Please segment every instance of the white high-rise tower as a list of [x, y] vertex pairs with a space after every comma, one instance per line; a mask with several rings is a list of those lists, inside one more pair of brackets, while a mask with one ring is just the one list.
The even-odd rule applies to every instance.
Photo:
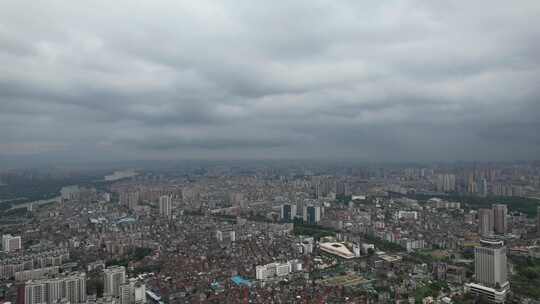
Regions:
[[480, 246], [475, 248], [475, 279], [476, 283], [466, 284], [471, 292], [483, 297], [489, 301], [495, 303], [504, 303], [510, 286], [507, 277], [507, 267], [506, 248], [503, 241], [499, 240], [484, 239], [480, 241]]
[[172, 216], [172, 201], [171, 197], [167, 195], [164, 195], [159, 198], [159, 208], [160, 216], [166, 217], [169, 218]]
[[111, 296], [116, 297], [120, 296], [120, 288], [126, 281], [126, 272], [125, 267], [121, 266], [114, 266], [104, 269], [104, 296]]

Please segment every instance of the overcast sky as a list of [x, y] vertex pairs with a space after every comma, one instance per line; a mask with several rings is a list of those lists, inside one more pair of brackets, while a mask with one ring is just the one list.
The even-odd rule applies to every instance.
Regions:
[[109, 0], [105, 1], [3, 0], [0, 4], [0, 156], [57, 158], [79, 160], [168, 159], [204, 158], [213, 159], [321, 158], [378, 161], [500, 160], [539, 159], [540, 152], [540, 1], [432, 1], [319, 1], [315, 0], [297, 1]]

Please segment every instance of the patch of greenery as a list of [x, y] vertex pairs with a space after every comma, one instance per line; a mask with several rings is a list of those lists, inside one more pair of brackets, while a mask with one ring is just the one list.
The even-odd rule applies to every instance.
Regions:
[[497, 203], [504, 204], [508, 205], [509, 209], [521, 212], [527, 214], [528, 217], [533, 217], [537, 215], [537, 207], [540, 206], [540, 201], [536, 199], [531, 198], [517, 197], [502, 197], [499, 196], [495, 197], [489, 197], [485, 198], [481, 197], [468, 197], [464, 199], [465, 203], [471, 206], [480, 208], [481, 207], [490, 207], [492, 204]]
[[442, 251], [436, 250], [418, 250], [410, 254], [413, 257], [417, 259], [422, 262], [427, 263], [440, 262], [442, 261], [447, 262], [450, 260], [449, 256], [440, 254], [436, 254]]
[[336, 195], [336, 203], [341, 204], [347, 204], [351, 201], [352, 197], [351, 195]]
[[444, 282], [435, 282], [431, 283], [416, 289], [414, 293], [415, 299], [415, 303], [422, 303], [422, 299], [426, 297], [433, 296], [431, 297], [435, 298], [439, 295], [440, 291], [444, 289], [448, 289], [448, 285]]
[[416, 264], [424, 263], [429, 264], [433, 263], [434, 261], [431, 255], [425, 254], [421, 254], [414, 252], [412, 253], [406, 257], [407, 260], [415, 263]]
[[[518, 211], [528, 215], [528, 217], [535, 217], [537, 214], [537, 207], [540, 206], [540, 200], [532, 198], [520, 197], [494, 196], [483, 197], [475, 196], [470, 196], [455, 194], [450, 194], [441, 197], [450, 201], [457, 201], [465, 204], [473, 208], [489, 208], [493, 204], [504, 204], [508, 205], [509, 209], [513, 211]], [[410, 196], [411, 198], [423, 201], [427, 200], [433, 197], [432, 195], [415, 194]]]
[[135, 268], [133, 272], [135, 274], [147, 273], [152, 272], [159, 272], [161, 271], [161, 267], [159, 265], [153, 264], [151, 265], [146, 265], [139, 267]]
[[463, 258], [466, 259], [474, 259], [474, 250], [472, 249], [467, 249], [469, 250], [464, 250], [462, 254]]
[[28, 215], [28, 212], [26, 208], [16, 208], [18, 209], [13, 209], [5, 211], [2, 213], [2, 217], [24, 217]]
[[205, 216], [205, 215], [202, 211], [198, 210], [200, 211], [194, 210], [184, 210], [184, 215], [189, 216]]
[[293, 232], [296, 235], [306, 235], [315, 237], [316, 239], [320, 239], [321, 237], [330, 236], [334, 236], [336, 232], [334, 229], [320, 226], [318, 225], [311, 225], [298, 223], [294, 223], [294, 227]]
[[453, 303], [458, 304], [474, 304], [475, 302], [475, 295], [474, 297], [472, 293], [465, 293], [465, 294], [458, 296], [453, 297], [452, 299]]
[[138, 261], [141, 260], [152, 253], [153, 250], [149, 248], [145, 248], [139, 247], [141, 248], [136, 248], [131, 255], [132, 256], [134, 260]]
[[58, 196], [62, 187], [69, 185], [80, 184], [91, 184], [96, 179], [96, 175], [81, 175], [77, 176], [62, 178], [57, 178], [50, 176], [43, 176], [39, 178], [35, 178], [22, 176], [12, 176], [5, 178], [6, 185], [0, 187], [0, 199], [6, 199], [11, 201], [2, 203], [14, 205], [31, 201], [49, 199]]
[[116, 259], [105, 262], [107, 267], [112, 265], [121, 266], [127, 267], [129, 262], [132, 261], [139, 261], [143, 259], [147, 256], [151, 254], [153, 250], [149, 248], [145, 248], [139, 247], [134, 249], [129, 253], [128, 257], [121, 259]]
[[379, 249], [385, 251], [405, 251], [406, 249], [402, 246], [398, 244], [394, 243], [378, 238], [377, 237], [369, 235], [365, 237], [367, 241], [371, 242], [372, 243]]
[[106, 265], [106, 267], [113, 266], [123, 266], [127, 268], [129, 261], [129, 259], [125, 258], [127, 259], [116, 259], [110, 260], [105, 263]]
[[535, 299], [540, 299], [540, 289], [537, 287], [540, 286], [540, 259], [528, 258], [512, 258], [512, 260], [516, 266], [517, 274], [511, 277], [510, 280], [511, 287], [513, 292], [517, 294], [526, 296]]
[[245, 218], [248, 220], [258, 222], [265, 222], [270, 223], [275, 222], [270, 219], [260, 214], [254, 213], [249, 215]]

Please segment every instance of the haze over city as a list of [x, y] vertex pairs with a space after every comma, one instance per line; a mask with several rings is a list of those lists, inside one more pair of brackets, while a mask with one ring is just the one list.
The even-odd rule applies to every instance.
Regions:
[[220, 0], [2, 0], [0, 12], [0, 304], [540, 304], [540, 27], [540, 1], [318, 0], [269, 1]]
[[0, 5], [0, 159], [11, 164], [29, 162], [206, 159], [348, 159], [366, 161], [480, 161], [535, 160], [540, 152], [540, 25], [538, 1], [380, 1], [291, 1], [265, 2], [243, 1], [114, 1], [3, 1]]

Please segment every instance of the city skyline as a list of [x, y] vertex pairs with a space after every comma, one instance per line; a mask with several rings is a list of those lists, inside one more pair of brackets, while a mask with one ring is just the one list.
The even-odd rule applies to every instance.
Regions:
[[538, 82], [540, 78], [538, 15], [540, 7], [536, 1], [494, 3], [486, 1], [442, 3], [436, 4], [429, 1], [361, 2], [302, 1], [258, 4], [241, 2], [173, 1], [156, 2], [100, 1], [84, 4], [68, 1], [45, 2], [12, 1], [0, 5], [0, 160], [11, 163], [70, 161], [80, 163], [94, 161], [205, 159], [343, 159], [375, 162], [388, 161], [489, 161], [534, 160], [540, 155], [540, 110]]
[[499, 163], [479, 165], [387, 166], [338, 165], [321, 162], [186, 162], [184, 166], [173, 166], [119, 170], [112, 167], [54, 168], [0, 170], [0, 227], [2, 238], [0, 257], [0, 299], [6, 302], [31, 304], [65, 302], [85, 304], [284, 303], [468, 303], [528, 303], [539, 298], [540, 236], [540, 163]]

